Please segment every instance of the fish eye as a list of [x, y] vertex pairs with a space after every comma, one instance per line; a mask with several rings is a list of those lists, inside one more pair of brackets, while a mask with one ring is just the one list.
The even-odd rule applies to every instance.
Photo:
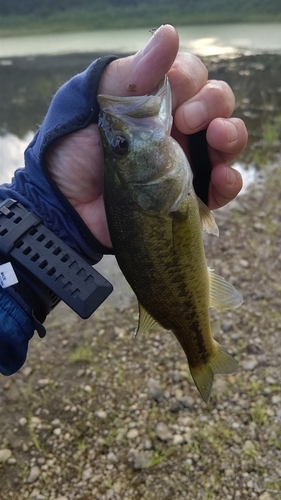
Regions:
[[111, 144], [112, 149], [115, 154], [121, 156], [125, 155], [128, 151], [129, 147], [129, 142], [127, 138], [125, 136], [121, 135], [117, 135], [112, 139]]

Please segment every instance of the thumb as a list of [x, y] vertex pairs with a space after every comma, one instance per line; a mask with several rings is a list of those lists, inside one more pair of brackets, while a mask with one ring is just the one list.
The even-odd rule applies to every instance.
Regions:
[[105, 70], [102, 76], [99, 87], [99, 93], [123, 97], [124, 96], [143, 95], [152, 92], [164, 76], [169, 70], [175, 60], [179, 46], [179, 37], [174, 27], [170, 25], [163, 25], [157, 31], [153, 33], [150, 39], [144, 48], [132, 56], [118, 59], [110, 63]]

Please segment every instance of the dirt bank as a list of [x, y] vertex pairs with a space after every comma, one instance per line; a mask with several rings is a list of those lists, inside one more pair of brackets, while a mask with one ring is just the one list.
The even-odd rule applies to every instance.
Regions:
[[28, 359], [23, 369], [13, 377], [0, 379], [0, 499], [67, 500], [141, 500], [197, 500], [201, 499], [232, 500], [278, 500], [281, 494], [281, 373], [280, 369], [281, 347], [281, 201], [280, 197], [281, 160], [264, 176], [259, 178], [247, 193], [216, 214], [221, 238], [206, 237], [206, 252], [208, 263], [241, 291], [245, 301], [239, 310], [211, 314], [218, 330], [216, 337], [239, 361], [238, 375], [227, 377], [217, 376], [210, 404], [206, 405], [200, 398], [189, 375], [184, 354], [172, 334], [159, 329], [136, 339], [132, 338], [138, 316], [135, 301], [121, 310], [110, 303], [104, 305], [89, 321], [82, 321], [61, 304], [46, 323], [48, 333], [45, 339], [34, 338], [31, 344]]

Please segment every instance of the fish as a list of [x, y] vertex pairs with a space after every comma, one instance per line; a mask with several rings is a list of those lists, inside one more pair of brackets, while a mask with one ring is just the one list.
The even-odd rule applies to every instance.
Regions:
[[215, 374], [231, 374], [237, 372], [237, 361], [213, 338], [210, 321], [210, 306], [221, 310], [238, 307], [242, 302], [242, 296], [233, 286], [207, 266], [202, 230], [218, 236], [218, 228], [211, 210], [195, 195], [192, 170], [183, 149], [170, 135], [173, 123], [170, 81], [166, 75], [154, 93], [141, 96], [117, 97], [103, 94], [97, 95], [100, 111], [98, 123], [103, 152], [103, 190], [106, 215], [113, 248], [118, 265], [135, 294], [138, 301], [139, 313], [138, 325], [135, 333], [141, 335], [157, 325], [172, 332], [185, 352], [192, 378], [204, 401], [209, 402]]

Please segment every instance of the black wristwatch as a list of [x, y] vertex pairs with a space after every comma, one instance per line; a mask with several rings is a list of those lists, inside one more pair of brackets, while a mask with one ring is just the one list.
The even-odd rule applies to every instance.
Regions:
[[51, 310], [61, 300], [65, 303], [82, 318], [86, 319], [97, 309], [113, 290], [112, 285], [81, 256], [47, 228], [43, 224], [40, 218], [33, 213], [27, 211], [18, 201], [7, 199], [0, 203], [0, 262], [11, 262], [20, 283], [13, 286], [29, 302], [32, 307], [34, 318], [41, 324], [44, 320], [47, 312], [44, 303], [48, 303], [47, 309]]

